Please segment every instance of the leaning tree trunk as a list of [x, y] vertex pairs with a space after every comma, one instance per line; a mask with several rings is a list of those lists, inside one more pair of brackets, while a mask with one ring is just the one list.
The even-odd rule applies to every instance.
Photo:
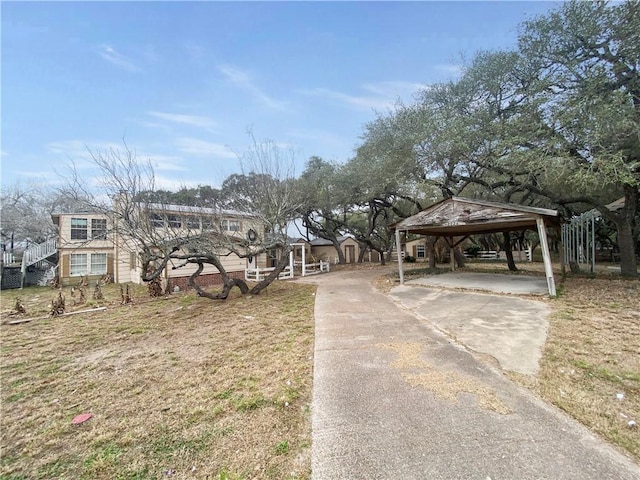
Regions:
[[513, 257], [513, 253], [511, 245], [511, 239], [510, 232], [504, 230], [503, 235], [503, 248], [505, 252], [507, 260], [508, 267], [510, 271], [517, 271], [518, 269], [516, 265]]
[[[226, 300], [230, 292], [234, 287], [238, 287], [242, 294], [246, 294], [249, 290], [248, 286], [244, 280], [230, 277], [222, 265], [217, 259], [212, 257], [213, 258], [201, 259], [193, 263], [197, 263], [198, 267], [194, 273], [189, 278], [188, 285], [196, 290], [198, 296], [200, 296], [214, 300]], [[222, 292], [215, 294], [206, 291], [195, 282], [196, 278], [202, 273], [205, 263], [213, 264], [219, 271], [223, 280], [223, 288]]]
[[344, 253], [340, 247], [340, 245], [337, 240], [335, 238], [331, 240], [333, 245], [337, 252], [338, 256], [338, 263], [342, 265], [346, 263], [345, 257]]
[[249, 290], [249, 293], [253, 295], [257, 295], [265, 288], [269, 285], [275, 280], [288, 264], [289, 260], [289, 250], [285, 250], [285, 251], [272, 272], [266, 277]]

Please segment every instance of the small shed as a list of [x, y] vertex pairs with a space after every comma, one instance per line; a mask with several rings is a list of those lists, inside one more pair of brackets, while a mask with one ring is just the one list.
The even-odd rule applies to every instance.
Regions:
[[[538, 229], [549, 293], [552, 296], [556, 294], [555, 283], [553, 275], [546, 232], [546, 226], [559, 226], [560, 220], [558, 212], [554, 210], [464, 198], [465, 197], [450, 197], [435, 204], [410, 217], [396, 223], [391, 228], [395, 231], [396, 245], [399, 253], [401, 248], [400, 237], [401, 232], [420, 234], [428, 236], [444, 237], [451, 250], [470, 235], [529, 229]], [[404, 283], [402, 257], [398, 255], [400, 283]]]

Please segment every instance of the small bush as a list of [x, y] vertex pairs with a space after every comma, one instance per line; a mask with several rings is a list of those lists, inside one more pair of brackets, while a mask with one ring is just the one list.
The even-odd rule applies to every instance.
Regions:
[[480, 251], [481, 251], [481, 246], [479, 245], [475, 245], [475, 244], [468, 247], [464, 250], [467, 255], [472, 258], [477, 258]]
[[405, 255], [404, 260], [405, 262], [410, 263], [414, 263], [416, 262], [416, 258], [410, 255]]

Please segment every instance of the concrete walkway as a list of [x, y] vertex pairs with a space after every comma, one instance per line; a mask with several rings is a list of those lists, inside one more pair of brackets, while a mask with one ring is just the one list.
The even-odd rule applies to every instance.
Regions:
[[[471, 480], [528, 479], [624, 480], [640, 479], [639, 466], [591, 434], [587, 429], [508, 380], [495, 368], [478, 360], [466, 349], [456, 344], [427, 321], [422, 320], [373, 288], [371, 280], [385, 272], [378, 269], [335, 272], [303, 280], [319, 284], [315, 306], [316, 328], [313, 409], [312, 479], [317, 480], [358, 479], [467, 479]], [[412, 288], [416, 296], [421, 296], [421, 288]], [[472, 302], [465, 297], [458, 302]]]

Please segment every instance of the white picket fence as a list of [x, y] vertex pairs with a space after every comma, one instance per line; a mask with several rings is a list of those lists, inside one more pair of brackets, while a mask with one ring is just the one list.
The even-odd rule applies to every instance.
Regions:
[[[261, 281], [265, 279], [269, 274], [276, 269], [273, 267], [266, 268], [249, 268], [245, 270], [245, 280], [250, 281]], [[283, 271], [278, 275], [278, 279], [293, 278], [293, 270], [288, 266], [283, 269]]]
[[316, 263], [311, 263], [302, 265], [302, 276], [305, 276], [328, 272], [330, 271], [330, 263], [328, 262], [320, 261]]

